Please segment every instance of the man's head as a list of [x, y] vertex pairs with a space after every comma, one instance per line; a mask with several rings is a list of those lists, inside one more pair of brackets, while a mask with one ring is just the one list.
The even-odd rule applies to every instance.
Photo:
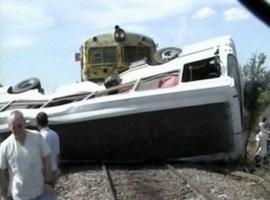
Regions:
[[266, 117], [262, 117], [262, 122], [266, 122], [267, 120], [267, 118]]
[[36, 116], [36, 120], [38, 128], [40, 129], [48, 126], [48, 117], [46, 113], [42, 112], [41, 112]]
[[19, 137], [23, 136], [26, 132], [25, 131], [25, 125], [26, 127], [25, 120], [23, 114], [19, 111], [15, 110], [17, 111], [12, 111], [10, 114], [9, 118], [8, 119], [9, 127], [12, 132], [15, 136], [15, 137]]

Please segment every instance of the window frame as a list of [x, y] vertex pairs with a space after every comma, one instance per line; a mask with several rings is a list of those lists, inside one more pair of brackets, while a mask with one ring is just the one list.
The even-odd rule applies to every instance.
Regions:
[[16, 100], [12, 101], [8, 103], [2, 107], [1, 106], [0, 112], [7, 111], [7, 110], [20, 109], [36, 109], [41, 108], [45, 103], [46, 105], [47, 100]]
[[[116, 64], [118, 59], [117, 56], [117, 46], [107, 46], [103, 47], [89, 47], [88, 50], [88, 64], [95, 66], [111, 65]], [[105, 57], [105, 50], [108, 50], [109, 48], [113, 49], [112, 52], [114, 51], [114, 59], [111, 61], [107, 61], [107, 59]], [[94, 51], [98, 51], [99, 55], [100, 53], [100, 58], [96, 59], [100, 61], [95, 61], [95, 59], [93, 59], [93, 57], [95, 53]]]
[[[187, 82], [196, 81], [205, 80], [213, 78], [217, 78], [221, 76], [221, 66], [218, 62], [219, 56], [214, 56], [203, 59], [202, 59], [195, 61], [189, 62], [184, 64], [183, 69], [182, 82]], [[194, 72], [193, 71], [198, 70], [200, 69], [204, 69], [207, 71], [204, 71], [204, 76], [200, 77], [198, 77], [194, 76]], [[213, 71], [211, 72], [210, 69], [209, 65], [211, 61], [217, 62], [215, 64], [215, 65], [216, 71]], [[191, 70], [189, 68], [193, 66], [191, 65], [194, 65], [194, 69], [192, 69], [192, 72], [193, 74], [190, 73]], [[216, 76], [210, 77], [211, 73], [212, 73], [218, 75]], [[200, 74], [198, 71], [197, 74]], [[217, 67], [216, 65], [217, 63], [218, 65]], [[213, 70], [215, 68], [211, 69]]]
[[[136, 85], [136, 82], [138, 81], [132, 81], [127, 83], [126, 83], [115, 86], [104, 90], [98, 91], [94, 93], [86, 98], [87, 100], [100, 97], [115, 95], [120, 94], [125, 94], [133, 90], [133, 89]], [[122, 92], [121, 89], [124, 89]], [[128, 90], [125, 89], [128, 88]], [[120, 89], [120, 93], [119, 91]]]
[[167, 72], [158, 74], [148, 77], [140, 79], [136, 85], [135, 91], [144, 91], [160, 89], [165, 89], [163, 88], [158, 87], [160, 86], [155, 87], [147, 88], [140, 89], [140, 85], [143, 84], [147, 83], [145, 82], [157, 81], [155, 82], [160, 82], [162, 78], [166, 77], [167, 76], [177, 76], [178, 80], [177, 84], [175, 86], [167, 87], [169, 88], [176, 87], [181, 82], [180, 77], [180, 72], [179, 70], [175, 70], [173, 71]]
[[[146, 58], [147, 60], [151, 60], [151, 47], [149, 46], [140, 46], [132, 45], [128, 45], [123, 47], [122, 52], [124, 61], [126, 64], [138, 61]], [[134, 59], [129, 59], [129, 57], [127, 53], [129, 49], [130, 48], [134, 48], [135, 51], [132, 54], [136, 56], [132, 58]]]
[[[88, 93], [82, 93], [70, 95], [66, 96], [58, 97], [52, 99], [43, 105], [42, 108], [47, 108], [52, 107], [65, 105], [70, 103], [82, 101], [88, 97], [90, 94], [91, 96], [91, 92], [86, 92]], [[63, 104], [63, 101], [67, 101], [65, 102]]]

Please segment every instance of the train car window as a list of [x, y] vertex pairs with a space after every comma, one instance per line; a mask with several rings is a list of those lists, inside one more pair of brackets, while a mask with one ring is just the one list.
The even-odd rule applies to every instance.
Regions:
[[9, 102], [1, 102], [0, 105], [0, 112], [6, 108], [7, 106], [8, 104], [9, 106]]
[[134, 86], [136, 81], [132, 81], [132, 82], [127, 83], [115, 86], [116, 87], [112, 87], [108, 89], [107, 89], [97, 92], [94, 94], [88, 97], [90, 98], [87, 99], [91, 99], [93, 98], [105, 96], [119, 94], [125, 94], [131, 91]]
[[221, 76], [220, 75], [220, 65], [216, 57], [211, 57], [213, 58], [210, 58], [185, 64], [184, 67], [183, 76], [182, 81], [185, 82], [199, 80], [214, 78]]
[[9, 106], [2, 107], [2, 110], [1, 111], [11, 110], [22, 109], [29, 109], [40, 108], [43, 104], [47, 102], [48, 101], [40, 100], [36, 100], [38, 101], [32, 100], [20, 100], [18, 101], [14, 101], [11, 103], [7, 105]]
[[161, 74], [146, 78], [147, 79], [142, 79], [139, 83], [136, 89], [136, 91], [141, 91], [157, 89], [164, 88], [169, 88], [178, 85], [179, 81], [179, 72], [174, 72], [176, 71], [169, 73]]
[[44, 105], [42, 106], [45, 107], [50, 107], [62, 105], [74, 102], [83, 100], [85, 98], [91, 94], [89, 93], [83, 93], [81, 94], [71, 95], [69, 96], [61, 97], [53, 99]]

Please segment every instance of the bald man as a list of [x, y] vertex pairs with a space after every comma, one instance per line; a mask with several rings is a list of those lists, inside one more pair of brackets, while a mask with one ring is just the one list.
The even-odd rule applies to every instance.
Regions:
[[[50, 147], [41, 136], [42, 135], [33, 133], [25, 128], [26, 124], [23, 114], [19, 111], [12, 111], [9, 117], [9, 127], [12, 133], [8, 138], [1, 143], [0, 148], [0, 167], [1, 175], [0, 180], [6, 179], [5, 175], [7, 170], [9, 175], [12, 199], [16, 200], [36, 200], [57, 199], [53, 188], [51, 185], [51, 165], [49, 156], [50, 152]], [[8, 199], [7, 194], [7, 186], [5, 182], [1, 180], [0, 188], [2, 199]]]

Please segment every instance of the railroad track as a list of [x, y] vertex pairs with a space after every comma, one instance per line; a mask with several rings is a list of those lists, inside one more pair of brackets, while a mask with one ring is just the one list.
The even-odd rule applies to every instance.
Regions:
[[141, 170], [131, 169], [123, 170], [111, 168], [103, 163], [102, 168], [106, 178], [107, 187], [110, 194], [110, 198], [113, 200], [142, 199], [146, 200], [154, 199], [158, 200], [165, 199], [177, 199], [181, 200], [188, 199], [203, 199], [210, 200], [219, 199], [208, 192], [206, 188], [199, 184], [193, 181], [178, 170], [172, 165], [168, 164], [161, 168], [155, 169], [145, 169]]

